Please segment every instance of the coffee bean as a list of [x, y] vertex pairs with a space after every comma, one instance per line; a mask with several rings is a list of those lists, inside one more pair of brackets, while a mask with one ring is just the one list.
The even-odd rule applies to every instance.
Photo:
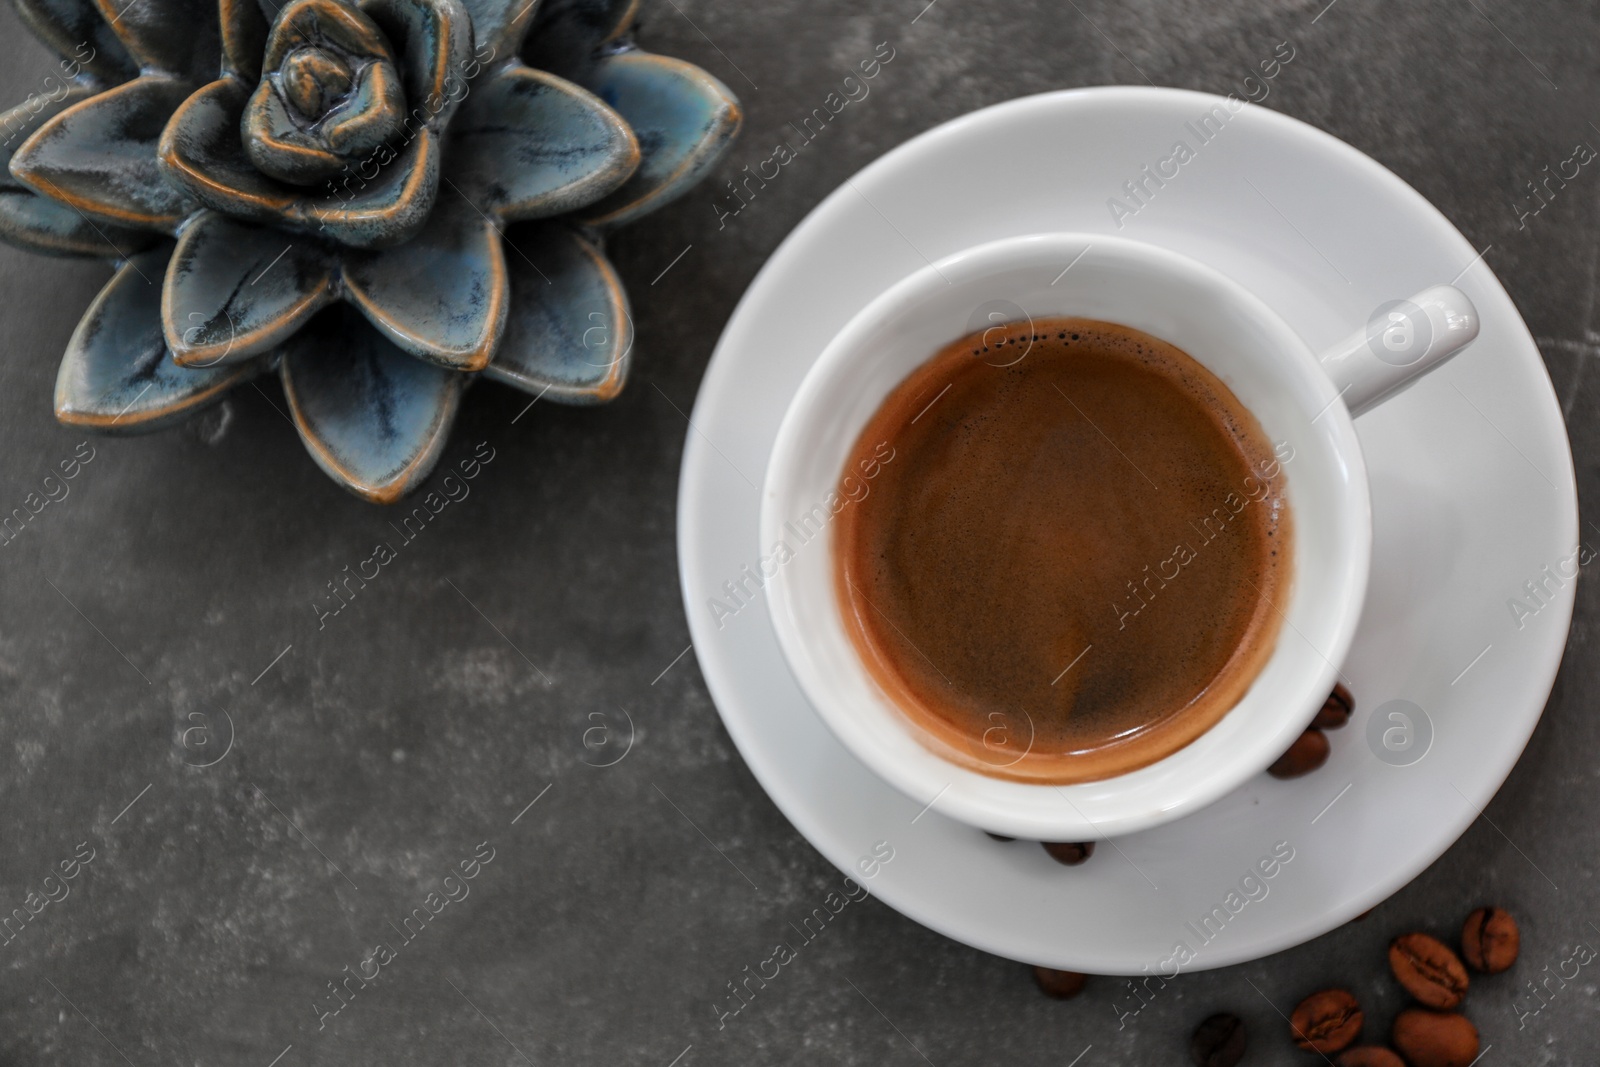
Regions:
[[1362, 1046], [1345, 1050], [1334, 1059], [1335, 1067], [1406, 1067], [1404, 1062], [1397, 1053], [1381, 1046]]
[[1049, 996], [1059, 999], [1069, 999], [1078, 995], [1084, 988], [1087, 976], [1081, 973], [1034, 966], [1034, 976], [1041, 990]]
[[1339, 682], [1312, 721], [1311, 726], [1321, 729], [1335, 729], [1341, 727], [1347, 723], [1354, 706], [1353, 699], [1349, 691], [1343, 684]]
[[1520, 948], [1520, 931], [1514, 919], [1506, 910], [1494, 907], [1480, 907], [1468, 916], [1462, 931], [1462, 947], [1466, 962], [1476, 970], [1491, 974], [1503, 972], [1515, 964]]
[[1364, 1016], [1354, 996], [1344, 989], [1329, 989], [1310, 995], [1297, 1006], [1291, 1016], [1291, 1035], [1298, 1048], [1327, 1055], [1343, 1050], [1353, 1042], [1359, 1034], [1363, 1024]]
[[1073, 866], [1081, 864], [1092, 856], [1095, 846], [1094, 842], [1070, 843], [1040, 842], [1046, 852], [1063, 865]]
[[1331, 746], [1322, 731], [1314, 727], [1306, 730], [1277, 761], [1268, 768], [1268, 774], [1281, 779], [1289, 779], [1307, 774], [1324, 764], [1330, 754]]
[[994, 840], [1000, 842], [1010, 842], [1016, 840], [1013, 837], [1002, 835], [987, 831], [985, 833]]
[[1391, 943], [1388, 953], [1389, 964], [1396, 979], [1418, 1002], [1432, 1009], [1452, 1009], [1459, 1005], [1467, 992], [1469, 978], [1465, 968], [1454, 952], [1438, 939], [1423, 933], [1410, 933], [1397, 938]]
[[1419, 1008], [1408, 1008], [1395, 1018], [1391, 1034], [1391, 1043], [1412, 1067], [1469, 1067], [1479, 1054], [1479, 1035], [1474, 1025], [1462, 1015]]
[[1231, 1014], [1219, 1013], [1206, 1018], [1193, 1033], [1190, 1043], [1190, 1052], [1193, 1063], [1198, 1067], [1235, 1067], [1242, 1058], [1246, 1048], [1245, 1027], [1239, 1018]]

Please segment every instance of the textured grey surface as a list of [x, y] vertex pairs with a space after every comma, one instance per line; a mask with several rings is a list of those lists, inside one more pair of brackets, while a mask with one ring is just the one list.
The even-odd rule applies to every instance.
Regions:
[[[1102, 978], [1068, 1004], [1039, 997], [1025, 968], [946, 940], [873, 901], [853, 905], [724, 1031], [712, 1010], [739, 972], [841, 880], [765, 798], [722, 729], [691, 654], [676, 583], [673, 517], [684, 419], [717, 334], [742, 290], [787, 231], [844, 178], [901, 140], [971, 109], [1043, 89], [1126, 81], [1228, 92], [1283, 38], [1301, 53], [1265, 102], [1366, 150], [1428, 196], [1486, 255], [1538, 338], [1568, 418], [1583, 494], [1596, 490], [1594, 273], [1600, 242], [1600, 181], [1588, 168], [1519, 229], [1525, 184], [1585, 141], [1600, 146], [1596, 5], [1455, 0], [1376, 6], [1370, 0], [1044, 3], [899, 0], [862, 15], [853, 5], [646, 0], [644, 43], [705, 65], [744, 97], [749, 121], [723, 172], [754, 162], [881, 40], [898, 56], [829, 135], [719, 232], [715, 181], [616, 239], [612, 253], [632, 291], [640, 339], [633, 383], [614, 405], [589, 411], [538, 405], [494, 386], [471, 391], [444, 463], [454, 464], [487, 441], [495, 460], [352, 604], [317, 628], [327, 583], [392, 536], [388, 514], [343, 494], [315, 469], [278, 410], [283, 399], [270, 381], [188, 428], [146, 439], [93, 439], [94, 459], [0, 556], [0, 913], [10, 913], [85, 841], [93, 861], [0, 952], [0, 1064], [195, 1065], [631, 1063], [722, 1063], [1069, 1064], [1180, 1064], [1188, 1031], [1211, 1010], [1236, 1009], [1253, 1029], [1249, 1064], [1305, 1062], [1254, 985], [1284, 1006], [1330, 981], [1356, 989], [1378, 1034], [1403, 1002], [1382, 964], [1386, 940], [1414, 925], [1447, 932], [1480, 900], [1496, 900], [1524, 919], [1523, 963], [1515, 975], [1481, 983], [1468, 1003], [1495, 1064], [1590, 1064], [1600, 1033], [1591, 967], [1519, 1018], [1517, 985], [1600, 940], [1594, 825], [1600, 821], [1594, 590], [1582, 583], [1567, 658], [1539, 732], [1489, 811], [1442, 860], [1368, 918], [1267, 961], [1181, 979], [1119, 1030], [1120, 982]], [[56, 360], [106, 269], [0, 249], [0, 511], [10, 512], [82, 439], [49, 413]], [[10, 9], [0, 12], [0, 101], [21, 100], [51, 69]], [[494, 857], [410, 944], [391, 930], [484, 841]], [[319, 1029], [330, 983], [381, 940], [399, 947], [380, 977]], [[584, 746], [585, 730], [606, 723], [626, 734], [621, 708], [638, 727], [626, 759]]]

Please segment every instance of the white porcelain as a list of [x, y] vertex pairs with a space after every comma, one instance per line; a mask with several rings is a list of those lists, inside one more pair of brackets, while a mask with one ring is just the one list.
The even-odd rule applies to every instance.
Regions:
[[[1368, 157], [1311, 127], [1259, 106], [1244, 107], [1120, 230], [1106, 203], [1142, 167], [1169, 155], [1193, 118], [1225, 105], [1218, 97], [1184, 91], [1121, 87], [1043, 94], [983, 110], [927, 132], [871, 164], [822, 202], [772, 255], [734, 312], [707, 370], [686, 432], [678, 515], [679, 572], [696, 657], [731, 739], [772, 801], [825, 857], [908, 917], [986, 952], [1038, 964], [1106, 974], [1157, 969], [1181, 942], [1197, 951], [1186, 971], [1239, 963], [1309, 940], [1379, 903], [1435, 860], [1476, 818], [1501, 784], [1539, 719], [1566, 641], [1575, 583], [1557, 581], [1535, 613], [1515, 618], [1506, 604], [1546, 567], [1560, 570], [1579, 539], [1573, 469], [1559, 407], [1537, 349], [1509, 299], [1475, 249], [1422, 197]], [[1323, 769], [1293, 782], [1257, 775], [1207, 808], [1150, 830], [1109, 840], [1083, 867], [1063, 868], [1028, 842], [1000, 843], [942, 813], [942, 797], [908, 798], [856, 759], [816, 715], [783, 658], [760, 588], [759, 486], [782, 418], [805, 375], [834, 336], [876, 295], [929, 262], [992, 240], [1051, 230], [1121, 235], [1183, 253], [1240, 282], [1319, 352], [1361, 328], [1379, 305], [1444, 281], [1466, 292], [1482, 317], [1478, 340], [1450, 364], [1357, 422], [1372, 498], [1373, 554], [1363, 614], [1343, 667], [1358, 703]], [[1381, 760], [1365, 739], [1379, 709], [1402, 698], [1423, 708], [1432, 723], [1432, 741], [1409, 766]], [[1294, 857], [1209, 942], [1193, 932], [1279, 844]], [[893, 862], [870, 864], [878, 841], [893, 848]], [[995, 167], [1026, 146], [1029, 165]]]
[[[1418, 296], [1439, 311], [1441, 326], [1429, 344], [1413, 349], [1417, 325], [1401, 317], [1395, 352], [1366, 344], [1365, 332], [1325, 356], [1343, 380], [1336, 385], [1307, 345], [1273, 310], [1226, 276], [1186, 256], [1128, 238], [1066, 233], [1005, 238], [956, 253], [915, 272], [866, 305], [834, 338], [804, 378], [780, 426], [763, 487], [760, 543], [773, 565], [764, 591], [781, 648], [816, 712], [857, 758], [913, 799], [940, 794], [940, 811], [983, 829], [1033, 840], [1080, 841], [1144, 830], [1196, 810], [1224, 795], [1277, 759], [1301, 732], [1332, 689], [1360, 615], [1372, 553], [1366, 466], [1340, 389], [1370, 404], [1431, 370], [1477, 336], [1477, 316], [1466, 296], [1445, 285]], [[1148, 767], [1099, 781], [1060, 786], [1007, 780], [967, 768], [937, 754], [871, 676], [852, 644], [837, 593], [832, 531], [805, 525], [834, 494], [857, 439], [886, 396], [933, 353], [973, 330], [973, 320], [996, 322], [1070, 315], [1120, 323], [1174, 344], [1217, 375], [1257, 418], [1285, 466], [1296, 563], [1288, 597], [1276, 606], [1284, 622], [1274, 652], [1241, 701], [1199, 739]]]

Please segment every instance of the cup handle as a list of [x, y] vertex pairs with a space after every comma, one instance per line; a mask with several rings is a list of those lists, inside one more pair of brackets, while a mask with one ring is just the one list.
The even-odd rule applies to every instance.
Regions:
[[1437, 285], [1406, 299], [1379, 307], [1365, 327], [1320, 354], [1319, 363], [1332, 380], [1353, 417], [1363, 414], [1395, 395], [1443, 363], [1475, 339], [1479, 331], [1479, 314], [1468, 297], [1451, 285]]

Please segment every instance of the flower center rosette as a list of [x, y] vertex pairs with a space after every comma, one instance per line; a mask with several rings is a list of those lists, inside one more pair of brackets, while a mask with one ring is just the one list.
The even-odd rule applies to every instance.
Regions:
[[267, 371], [278, 372], [291, 418], [312, 457], [340, 484], [370, 501], [391, 502], [417, 486], [437, 463], [466, 385], [481, 375], [551, 400], [582, 404], [609, 401], [624, 385], [634, 339], [626, 292], [602, 250], [606, 233], [682, 195], [719, 159], [740, 126], [740, 105], [724, 85], [692, 64], [637, 49], [629, 34], [638, 4], [627, 0], [289, 0], [143, 0], [120, 11], [110, 0], [16, 0], [35, 35], [63, 56], [60, 87], [0, 115], [0, 239], [48, 253], [116, 258], [117, 269], [75, 330], [59, 370], [55, 405], [60, 421], [110, 432], [138, 432], [174, 423]]

